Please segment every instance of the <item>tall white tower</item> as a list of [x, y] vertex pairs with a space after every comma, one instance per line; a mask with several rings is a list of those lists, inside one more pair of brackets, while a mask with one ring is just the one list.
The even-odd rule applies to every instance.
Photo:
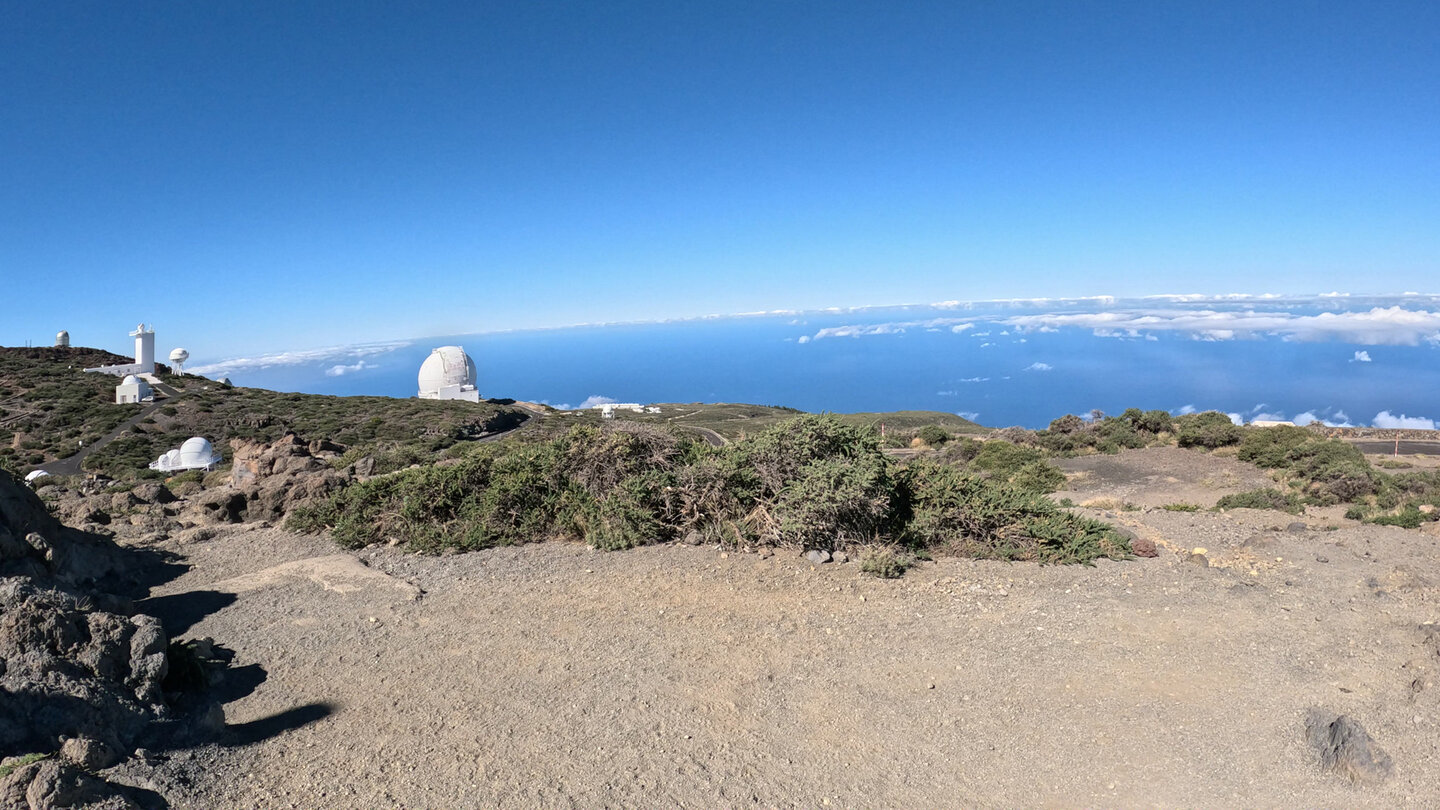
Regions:
[[135, 338], [135, 363], [142, 367], [141, 373], [153, 373], [155, 364], [154, 351], [154, 333], [153, 328], [148, 328], [142, 323], [130, 335]]

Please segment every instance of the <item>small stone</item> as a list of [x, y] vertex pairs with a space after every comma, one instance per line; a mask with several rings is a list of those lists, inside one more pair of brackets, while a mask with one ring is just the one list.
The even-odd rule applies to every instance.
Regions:
[[1207, 556], [1203, 553], [1191, 553], [1187, 558], [1188, 562], [1199, 565], [1199, 566], [1208, 568], [1210, 564]]
[[848, 562], [849, 560], [848, 554], [842, 551], [833, 552], [832, 558], [832, 562], [843, 564]]
[[1322, 556], [1316, 556], [1316, 561], [1320, 563], [1328, 563], [1329, 561], [1328, 557]]
[[813, 564], [820, 565], [829, 562], [832, 558], [830, 552], [819, 549], [806, 551], [804, 557]]
[[1146, 538], [1137, 537], [1130, 541], [1132, 553], [1137, 557], [1148, 558], [1153, 558], [1158, 557], [1158, 550], [1153, 540]]
[[1360, 723], [1345, 715], [1333, 717], [1318, 709], [1312, 709], [1306, 719], [1306, 737], [1319, 756], [1321, 766], [1347, 778], [1353, 782], [1379, 782], [1389, 776], [1392, 768], [1391, 758], [1376, 745]]
[[1302, 533], [1308, 531], [1309, 527], [1305, 523], [1296, 521], [1298, 522], [1292, 522], [1286, 526], [1286, 531], [1293, 533]]
[[60, 749], [61, 757], [81, 768], [92, 771], [106, 768], [118, 761], [119, 756], [109, 744], [84, 736], [65, 740]]
[[1191, 550], [1192, 555], [1205, 555], [1208, 553], [1208, 549], [1201, 547], [1197, 547]]
[[689, 545], [696, 546], [701, 545], [704, 540], [703, 536], [700, 532], [692, 530], [685, 535], [683, 542]]

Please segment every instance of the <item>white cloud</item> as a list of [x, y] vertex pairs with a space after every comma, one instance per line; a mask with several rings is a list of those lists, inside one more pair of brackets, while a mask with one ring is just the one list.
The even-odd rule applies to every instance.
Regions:
[[1362, 345], [1417, 345], [1423, 342], [1440, 344], [1440, 312], [1407, 309], [1398, 305], [1354, 312], [1324, 312], [1312, 315], [1299, 315], [1288, 312], [1261, 312], [1250, 308], [1243, 311], [1154, 309], [1012, 316], [1004, 320], [1004, 324], [1023, 331], [1068, 327], [1092, 329], [1099, 336], [1115, 336], [1133, 330], [1137, 332], [1179, 332], [1203, 340], [1225, 340], [1255, 338], [1268, 335], [1303, 341], [1336, 340]]
[[921, 321], [906, 321], [871, 324], [855, 324], [823, 328], [813, 336], [813, 340], [848, 337], [853, 338], [865, 336], [901, 334], [912, 328], [934, 329], [939, 328], [949, 328], [958, 334], [975, 325], [958, 318], [934, 318]]
[[811, 337], [808, 335], [801, 335], [796, 341], [800, 344], [805, 344], [811, 342]]
[[1403, 414], [1396, 416], [1385, 410], [1376, 415], [1372, 423], [1374, 427], [1381, 428], [1425, 430], [1436, 430], [1436, 424], [1433, 419], [1422, 417], [1410, 417]]
[[1350, 362], [1362, 362], [1367, 363], [1372, 362], [1372, 359], [1367, 351], [1355, 351], [1353, 358]]
[[1186, 415], [1198, 412], [1196, 407], [1192, 404], [1185, 404], [1172, 412], [1176, 415]]
[[326, 376], [336, 377], [359, 371], [376, 367], [375, 364], [367, 363], [363, 358], [355, 363], [347, 365], [343, 364], [336, 364], [325, 370]]
[[1027, 371], [1044, 372], [1052, 371], [1053, 367], [1049, 364], [1037, 361], [1023, 369]]
[[978, 421], [980, 414], [979, 412], [957, 412], [957, 415], [972, 422]]
[[1298, 426], [1304, 426], [1314, 423], [1318, 423], [1330, 427], [1353, 427], [1348, 417], [1343, 410], [1336, 410], [1332, 412], [1323, 412], [1319, 414], [1312, 410], [1298, 414], [1291, 420]]
[[963, 378], [958, 381], [964, 383], [977, 383], [989, 381], [990, 378], [986, 377], [974, 377], [970, 378]]
[[588, 397], [573, 409], [579, 410], [588, 409], [605, 404], [612, 404], [618, 402], [616, 399], [601, 395], [593, 395]]
[[1226, 414], [1236, 426], [1242, 425], [1246, 422], [1241, 414], [1232, 412]]
[[1253, 422], [1274, 422], [1289, 421], [1283, 412], [1272, 413], [1264, 412], [1250, 414], [1248, 421]]
[[188, 373], [206, 376], [222, 376], [242, 372], [255, 371], [278, 367], [328, 363], [336, 364], [387, 353], [409, 346], [411, 341], [328, 347], [316, 349], [280, 352], [249, 357], [234, 358], [187, 368]]

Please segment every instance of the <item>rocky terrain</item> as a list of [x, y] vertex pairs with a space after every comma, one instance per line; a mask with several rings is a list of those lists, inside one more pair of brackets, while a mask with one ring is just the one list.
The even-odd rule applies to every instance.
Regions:
[[[380, 545], [355, 552], [275, 527], [297, 502], [367, 471], [331, 463], [341, 448], [291, 438], [233, 445], [234, 468], [210, 486], [149, 483], [115, 494], [64, 482], [42, 489], [65, 519], [92, 532], [66, 535], [103, 552], [65, 557], [28, 542], [6, 574], [24, 569], [23, 611], [6, 604], [2, 623], [84, 628], [91, 640], [64, 647], [91, 679], [110, 672], [101, 726], [37, 729], [7, 716], [30, 740], [5, 752], [59, 754], [12, 770], [1, 807], [83, 807], [67, 790], [84, 782], [93, 806], [364, 808], [749, 806], [764, 807], [1430, 807], [1440, 803], [1440, 691], [1440, 561], [1433, 522], [1412, 530], [1345, 520], [1342, 507], [1310, 508], [1302, 515], [1256, 510], [1205, 511], [1222, 496], [1262, 485], [1269, 474], [1227, 456], [1163, 447], [1065, 460], [1065, 497], [1127, 531], [1140, 558], [1073, 567], [939, 558], [890, 581], [862, 575], [854, 562], [816, 565], [791, 551], [743, 551], [679, 543], [608, 553], [565, 542], [427, 557]], [[152, 703], [155, 628], [147, 613], [203, 650], [204, 694], [178, 709]], [[142, 553], [181, 567], [154, 579], [136, 609], [91, 595], [114, 571], [141, 569], [102, 562], [118, 553]], [[30, 683], [63, 683], [37, 669], [18, 670], [5, 650], [8, 712]], [[126, 656], [111, 642], [131, 634]], [[168, 729], [162, 746], [145, 729]], [[42, 584], [64, 595], [36, 598]]]

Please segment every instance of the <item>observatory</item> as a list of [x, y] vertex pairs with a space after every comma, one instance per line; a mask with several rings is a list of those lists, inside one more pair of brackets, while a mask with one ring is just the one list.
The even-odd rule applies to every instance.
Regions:
[[420, 368], [418, 376], [418, 397], [424, 399], [479, 401], [479, 394], [476, 384], [477, 375], [475, 363], [459, 345], [435, 348]]
[[168, 451], [148, 466], [150, 469], [164, 472], [179, 471], [194, 469], [211, 470], [223, 460], [221, 455], [214, 450], [210, 442], [202, 437], [192, 437], [184, 442], [179, 448]]
[[154, 349], [154, 328], [141, 324], [129, 335], [135, 338], [135, 363], [131, 364], [104, 366], [84, 369], [84, 371], [112, 374], [118, 376], [153, 374], [155, 370]]
[[57, 333], [54, 346], [57, 348], [68, 348], [70, 345], [70, 336], [67, 330], [62, 330]]
[[137, 404], [147, 401], [153, 401], [153, 392], [149, 385], [143, 380], [133, 374], [125, 376], [120, 384], [116, 387], [115, 398], [116, 404]]
[[173, 367], [175, 375], [183, 375], [183, 364], [189, 359], [189, 352], [183, 348], [176, 348], [171, 351], [169, 355], [169, 361]]

